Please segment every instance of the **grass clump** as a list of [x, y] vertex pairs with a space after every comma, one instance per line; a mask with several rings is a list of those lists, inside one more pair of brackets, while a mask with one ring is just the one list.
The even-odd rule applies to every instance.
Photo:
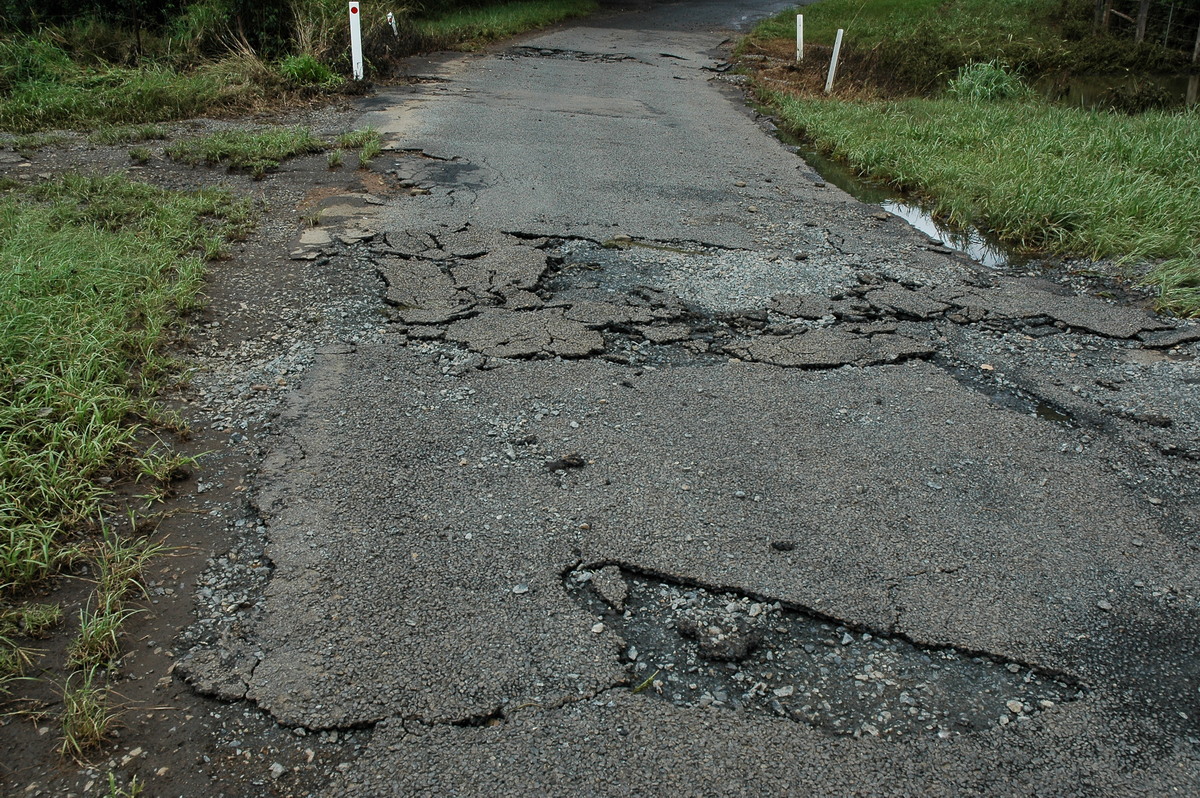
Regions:
[[181, 141], [167, 147], [164, 152], [171, 158], [194, 166], [203, 163], [210, 165], [223, 164], [234, 170], [248, 171], [259, 180], [270, 170], [277, 168], [283, 160], [298, 155], [323, 152], [328, 145], [306, 128], [290, 127], [277, 127], [250, 131], [227, 131], [200, 138]]
[[960, 68], [955, 78], [951, 80], [947, 88], [947, 94], [954, 98], [971, 102], [991, 102], [995, 101], [1027, 98], [1033, 95], [1033, 91], [1015, 74], [997, 60], [971, 64]]
[[61, 720], [62, 740], [60, 746], [61, 753], [82, 760], [87, 752], [99, 746], [115, 725], [117, 714], [108, 706], [108, 689], [101, 684], [98, 669], [93, 668], [69, 675], [63, 689], [63, 712]]
[[382, 137], [373, 127], [345, 133], [336, 138], [335, 145], [341, 149], [358, 149], [360, 166], [368, 166], [373, 159], [382, 151]]
[[67, 654], [68, 664], [78, 669], [105, 668], [117, 658], [120, 652], [119, 634], [124, 622], [140, 611], [126, 608], [115, 595], [98, 591], [96, 604], [83, 607], [79, 612], [79, 631], [69, 646]]
[[284, 78], [296, 86], [309, 86], [325, 88], [331, 88], [341, 84], [344, 80], [335, 73], [332, 69], [309, 54], [302, 54], [287, 57], [280, 62], [279, 71]]
[[136, 438], [139, 426], [154, 421], [159, 412], [145, 399], [169, 365], [158, 353], [178, 312], [192, 306], [205, 269], [202, 254], [214, 251], [249, 224], [249, 205], [217, 190], [183, 194], [136, 183], [123, 176], [91, 177], [70, 175], [0, 196], [0, 539], [0, 593], [17, 590], [52, 574], [59, 566], [80, 556], [78, 548], [67, 543], [65, 531], [92, 523], [107, 492], [99, 477], [121, 476], [138, 453]]
[[1164, 260], [1150, 278], [1162, 287], [1162, 303], [1188, 316], [1200, 314], [1200, 165], [1200, 114], [1154, 112], [1135, 117], [1059, 107], [1039, 102], [966, 103], [947, 98], [855, 103], [772, 94], [767, 97], [788, 126], [809, 138], [821, 150], [847, 162], [868, 176], [927, 198], [935, 214], [961, 225], [975, 223], [994, 231], [1004, 240], [1020, 248], [1130, 260]]

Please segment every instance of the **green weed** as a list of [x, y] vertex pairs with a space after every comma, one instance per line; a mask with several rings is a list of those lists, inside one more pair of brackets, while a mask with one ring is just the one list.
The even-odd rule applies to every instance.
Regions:
[[117, 715], [108, 705], [108, 689], [99, 684], [98, 669], [91, 669], [71, 674], [63, 687], [63, 714], [61, 720], [62, 740], [60, 746], [60, 752], [82, 760], [88, 751], [98, 747], [115, 725]]
[[67, 653], [68, 665], [74, 668], [105, 668], [115, 660], [120, 653], [119, 635], [125, 620], [141, 611], [123, 607], [118, 596], [106, 592], [102, 589], [97, 592], [95, 606], [90, 603], [79, 610], [80, 630], [69, 645]]
[[330, 68], [309, 54], [288, 56], [279, 63], [279, 70], [282, 76], [296, 86], [304, 86], [331, 87], [336, 86], [343, 82], [342, 78], [334, 73]]
[[146, 537], [123, 538], [110, 527], [105, 527], [102, 538], [98, 543], [95, 557], [99, 575], [97, 591], [100, 596], [119, 600], [135, 593], [145, 594], [142, 577], [148, 562], [170, 550], [163, 543], [154, 541]]
[[313, 135], [308, 128], [264, 128], [257, 131], [227, 131], [200, 138], [181, 141], [167, 147], [164, 152], [172, 158], [194, 166], [203, 163], [210, 165], [225, 164], [231, 169], [248, 171], [259, 180], [270, 170], [277, 168], [282, 160], [300, 155], [321, 152], [327, 148], [327, 144]]
[[25, 153], [35, 151], [60, 144], [65, 140], [64, 136], [53, 134], [28, 134], [17, 136], [12, 139], [10, 145], [14, 151]]
[[116, 775], [110, 771], [107, 778], [108, 786], [108, 792], [106, 798], [140, 798], [144, 790], [144, 783], [139, 780], [137, 776], [133, 776], [127, 786], [123, 787], [118, 783]]
[[152, 151], [146, 147], [134, 147], [129, 150], [130, 159], [136, 164], [143, 165], [149, 162], [153, 156]]
[[1027, 98], [1033, 95], [1032, 89], [1028, 86], [1015, 74], [999, 62], [993, 61], [974, 63], [960, 68], [955, 78], [951, 80], [947, 88], [947, 94], [954, 98], [971, 102], [990, 102], [994, 101]]
[[339, 168], [343, 165], [344, 157], [344, 150], [337, 148], [330, 151], [328, 155], [327, 162], [328, 167], [330, 170]]
[[336, 144], [339, 148], [359, 150], [359, 160], [360, 166], [368, 166], [373, 159], [382, 151], [382, 137], [373, 127], [360, 130], [347, 132], [337, 137]]
[[[827, 0], [798, 9], [805, 16], [805, 42], [818, 46], [831, 47], [838, 28], [845, 29], [844, 66], [838, 74], [869, 73], [877, 84], [911, 93], [931, 93], [940, 90], [963, 66], [997, 59], [1030, 77], [1051, 72], [1105, 73], [1132, 70], [1167, 72], [1187, 68], [1187, 55], [1150, 43], [1135, 47], [1132, 41], [1090, 34], [1090, 8], [1081, 3], [1059, 0]], [[773, 40], [795, 41], [795, 10], [786, 11], [760, 24], [741, 47], [764, 46]]]
[[52, 628], [58, 625], [63, 619], [62, 608], [56, 604], [42, 604], [35, 603], [0, 610], [0, 636], [10, 636], [16, 634], [31, 638], [44, 638]]

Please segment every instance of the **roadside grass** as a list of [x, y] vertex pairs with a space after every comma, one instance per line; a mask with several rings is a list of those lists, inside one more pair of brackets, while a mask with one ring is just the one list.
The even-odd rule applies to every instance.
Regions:
[[192, 165], [224, 165], [233, 170], [247, 171], [256, 179], [261, 179], [288, 158], [323, 152], [332, 148], [327, 160], [330, 169], [341, 165], [345, 150], [359, 150], [359, 164], [366, 167], [382, 150], [382, 137], [376, 130], [369, 128], [347, 132], [335, 138], [332, 143], [313, 135], [309, 129], [298, 127], [275, 127], [248, 131], [228, 131], [179, 141], [166, 147], [164, 151], [169, 158]]
[[210, 165], [225, 164], [232, 170], [247, 170], [257, 179], [261, 179], [268, 171], [278, 167], [282, 160], [299, 155], [323, 152], [327, 147], [326, 142], [312, 134], [310, 129], [296, 127], [276, 127], [250, 131], [231, 130], [177, 142], [166, 147], [165, 154], [171, 158], [194, 166], [202, 163]]
[[[796, 13], [803, 13], [806, 42], [819, 48], [832, 46], [837, 28], [845, 29], [843, 63], [838, 74], [870, 73], [875, 83], [908, 93], [930, 93], [941, 89], [960, 68], [976, 62], [998, 61], [1026, 76], [1054, 72], [1113, 73], [1131, 70], [1168, 72], [1187, 68], [1189, 55], [1148, 42], [1139, 46], [1126, 39], [1091, 34], [1091, 0], [838, 0], [826, 0], [782, 13], [759, 25], [740, 46], [744, 50], [794, 51]], [[827, 64], [828, 49], [820, 51]]]
[[802, 97], [766, 90], [762, 97], [777, 110], [784, 125], [807, 138], [821, 151], [846, 162], [867, 176], [921, 196], [936, 215], [958, 225], [976, 223], [997, 233], [1003, 241], [1028, 250], [1116, 259], [1124, 262], [1161, 261], [1144, 279], [1159, 287], [1161, 305], [1186, 316], [1200, 313], [1200, 110], [1130, 116], [1065, 108], [1037, 101], [964, 102], [953, 98], [858, 102]]
[[468, 48], [594, 12], [598, 7], [596, 0], [521, 0], [495, 5], [472, 6], [448, 10], [433, 17], [416, 20], [417, 31], [427, 42], [426, 46], [443, 47], [455, 46]]
[[220, 110], [246, 110], [265, 100], [270, 87], [263, 85], [252, 64], [226, 59], [185, 73], [168, 66], [151, 64], [136, 68], [121, 67], [77, 68], [70, 73], [49, 79], [29, 80], [15, 84], [10, 91], [0, 94], [0, 130], [27, 133], [51, 129], [65, 129], [152, 123], [191, 117]]
[[211, 189], [184, 195], [133, 182], [123, 176], [91, 177], [72, 175], [8, 193], [0, 203], [0, 435], [0, 594], [13, 593], [53, 574], [59, 567], [84, 555], [67, 533], [94, 524], [109, 489], [100, 481], [126, 476], [138, 451], [138, 431], [164, 417], [147, 398], [171, 365], [159, 353], [178, 311], [192, 307], [205, 269], [203, 255], [218, 252], [227, 238], [242, 234], [250, 222], [250, 204]]
[[373, 127], [360, 130], [353, 131], [340, 135], [335, 141], [336, 152], [347, 149], [351, 150], [358, 149], [359, 153], [360, 165], [367, 166], [382, 150], [382, 137]]

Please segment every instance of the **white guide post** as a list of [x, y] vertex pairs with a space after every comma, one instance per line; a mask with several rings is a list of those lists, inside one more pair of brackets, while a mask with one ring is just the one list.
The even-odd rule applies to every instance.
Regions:
[[388, 12], [386, 16], [387, 21], [393, 31], [394, 36], [398, 38], [398, 29], [393, 12]]
[[803, 29], [803, 15], [798, 14], [796, 18], [796, 61], [800, 63], [803, 59], [803, 44], [804, 40]]
[[829, 94], [832, 90], [836, 69], [843, 37], [843, 29], [838, 29], [836, 36], [828, 75], [825, 88], [825, 93]]
[[363, 55], [359, 6], [359, 2], [349, 2], [349, 9], [350, 30], [351, 42], [352, 72], [354, 80], [361, 80], [363, 76]]

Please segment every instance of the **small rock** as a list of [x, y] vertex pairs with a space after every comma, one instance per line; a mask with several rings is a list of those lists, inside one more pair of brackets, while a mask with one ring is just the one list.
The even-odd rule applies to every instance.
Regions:
[[1113, 609], [1113, 605], [1108, 601], [1104, 599], [1100, 599], [1096, 604], [1097, 607], [1103, 611], [1108, 612]]
[[794, 694], [795, 690], [794, 686], [789, 685], [783, 687], [777, 688], [773, 690], [774, 695], [781, 698], [790, 696]]
[[747, 212], [752, 213], [757, 213], [758, 211], [758, 207], [753, 205], [747, 207]]
[[1023, 710], [1023, 705], [1021, 701], [1015, 699], [1006, 701], [1006, 706], [1010, 712], [1017, 714], [1021, 714]]
[[795, 548], [795, 544], [790, 541], [776, 541], [771, 543], [772, 548], [778, 551], [784, 552], [793, 551]]
[[848, 633], [843, 633], [841, 640], [841, 644], [844, 646], [852, 644], [854, 640], [853, 636]]
[[743, 188], [747, 186], [747, 182], [740, 180], [734, 182], [735, 187]]
[[518, 584], [511, 589], [514, 594], [523, 594], [529, 592], [529, 586], [526, 584]]
[[591, 632], [596, 634], [600, 634], [604, 632], [606, 627], [604, 623], [598, 622], [591, 627]]
[[280, 779], [286, 770], [285, 766], [280, 763], [276, 762], [270, 766], [270, 774], [272, 779]]

